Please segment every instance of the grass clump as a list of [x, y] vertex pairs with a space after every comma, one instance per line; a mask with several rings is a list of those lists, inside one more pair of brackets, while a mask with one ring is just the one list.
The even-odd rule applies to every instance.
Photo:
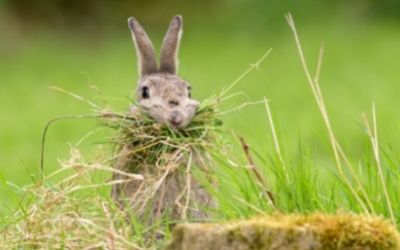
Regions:
[[[134, 227], [125, 220], [125, 215], [121, 213], [109, 199], [101, 195], [108, 184], [95, 184], [92, 178], [99, 170], [108, 172], [113, 170], [103, 165], [100, 161], [89, 163], [85, 161], [77, 150], [71, 150], [71, 159], [61, 163], [61, 169], [45, 177], [42, 181], [26, 187], [21, 190], [24, 197], [20, 204], [19, 208], [13, 215], [6, 218], [5, 226], [0, 229], [0, 249], [141, 249], [138, 238], [141, 234], [135, 233]], [[65, 175], [68, 177], [56, 178], [61, 175]]]
[[[197, 171], [211, 179], [213, 164], [210, 155], [214, 151], [219, 150], [218, 145], [221, 121], [217, 118], [216, 102], [212, 101], [201, 106], [197, 112], [190, 125], [182, 129], [174, 129], [162, 124], [155, 123], [145, 113], [138, 110], [121, 119], [104, 120], [105, 125], [116, 130], [112, 142], [117, 148], [114, 167], [118, 172], [114, 173], [112, 180], [120, 183], [112, 186], [112, 198], [119, 203], [121, 208], [129, 210], [133, 216], [137, 216], [151, 225], [159, 219], [166, 218], [170, 220], [176, 220], [192, 218], [199, 219], [205, 219], [209, 216], [203, 209], [213, 203], [211, 195], [200, 184], [193, 173]], [[132, 180], [126, 175], [119, 172], [140, 174], [143, 180]]]
[[[160, 124], [156, 123], [137, 106], [136, 112], [110, 119], [100, 119], [104, 125], [113, 129], [116, 131], [114, 136], [111, 140], [112, 144], [116, 145], [118, 150], [128, 146], [133, 150], [129, 153], [132, 165], [152, 165], [156, 164], [158, 160], [163, 158], [163, 155], [170, 154], [178, 150], [190, 148], [203, 151], [211, 148], [215, 145], [222, 122], [217, 116], [217, 106], [216, 101], [205, 101], [199, 109], [192, 121], [187, 127], [178, 130], [171, 128], [164, 124]], [[107, 113], [103, 115], [107, 118]]]

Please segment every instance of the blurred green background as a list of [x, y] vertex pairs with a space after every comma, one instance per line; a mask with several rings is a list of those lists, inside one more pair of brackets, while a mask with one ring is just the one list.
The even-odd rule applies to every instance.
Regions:
[[[361, 113], [369, 113], [372, 101], [376, 101], [380, 139], [395, 150], [399, 150], [400, 114], [398, 110], [400, 87], [400, 2], [395, 0], [302, 1], [254, 0], [153, 1], [45, 0], [32, 1], [16, 0], [0, 0], [0, 157], [0, 181], [9, 185], [0, 185], [0, 214], [11, 212], [19, 200], [18, 189], [11, 184], [24, 185], [36, 178], [40, 157], [41, 135], [46, 122], [55, 116], [90, 113], [90, 108], [85, 104], [47, 88], [56, 85], [102, 104], [120, 110], [127, 110], [137, 78], [136, 58], [126, 21], [129, 16], [135, 16], [146, 29], [158, 50], [162, 38], [172, 16], [180, 13], [184, 19], [184, 33], [180, 53], [180, 75], [192, 83], [194, 97], [201, 100], [219, 92], [234, 80], [269, 49], [273, 48], [272, 54], [262, 63], [260, 71], [254, 71], [239, 83], [231, 93], [242, 93], [222, 104], [228, 109], [249, 101], [258, 101], [265, 97], [269, 98], [280, 136], [283, 140], [285, 154], [295, 156], [300, 147], [312, 153], [323, 168], [331, 154], [321, 119], [303, 73], [291, 32], [283, 16], [289, 11], [293, 14], [311, 68], [315, 68], [320, 45], [323, 40], [325, 54], [321, 76], [321, 85], [334, 126], [340, 140], [355, 159], [362, 157], [368, 139], [361, 125]], [[264, 107], [261, 103], [224, 116], [225, 127], [234, 129], [261, 153], [271, 152], [272, 148]], [[98, 126], [95, 122], [86, 120], [60, 122], [49, 130], [46, 152], [46, 172], [59, 168], [57, 160], [68, 158], [70, 144], [74, 144], [83, 136]], [[105, 134], [99, 132], [81, 146], [88, 155], [95, 154], [97, 145], [105, 140]], [[91, 88], [95, 83], [104, 98]]]

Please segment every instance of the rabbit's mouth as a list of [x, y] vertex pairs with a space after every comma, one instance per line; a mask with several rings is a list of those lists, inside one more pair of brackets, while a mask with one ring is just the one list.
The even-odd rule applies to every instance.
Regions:
[[166, 125], [173, 129], [182, 129], [189, 125], [192, 119], [195, 114], [197, 107], [197, 101], [195, 104], [185, 105], [186, 109], [179, 107], [172, 109], [158, 102], [156, 103], [152, 102], [150, 103], [146, 100], [141, 100], [140, 105], [144, 113], [148, 115], [151, 118], [158, 123]]
[[181, 112], [177, 111], [172, 111], [170, 115], [169, 116], [168, 122], [172, 127], [176, 128], [180, 128], [185, 127], [181, 125], [185, 125], [184, 122], [184, 116]]
[[170, 121], [170, 123], [172, 126], [172, 127], [176, 128], [180, 128], [181, 124], [182, 123], [173, 122], [175, 121]]
[[173, 128], [177, 129], [181, 129], [187, 126], [184, 124], [182, 123], [184, 122], [178, 122], [173, 120], [169, 120], [168, 124]]
[[167, 115], [167, 116], [160, 115], [160, 112], [154, 112], [153, 110], [149, 110], [144, 112], [157, 123], [166, 125], [167, 126], [173, 129], [182, 129], [187, 126], [190, 122], [191, 121], [186, 121], [186, 120], [183, 114], [172, 113], [171, 115]]

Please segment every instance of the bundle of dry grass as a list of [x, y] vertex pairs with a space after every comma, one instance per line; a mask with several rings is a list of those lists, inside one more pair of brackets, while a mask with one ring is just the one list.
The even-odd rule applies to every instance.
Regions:
[[[183, 129], [176, 130], [164, 125], [155, 123], [143, 112], [137, 111], [122, 119], [109, 119], [103, 120], [106, 126], [116, 129], [116, 134], [113, 140], [118, 152], [115, 165], [117, 172], [114, 173], [113, 180], [119, 183], [113, 186], [112, 197], [127, 211], [151, 225], [159, 219], [166, 218], [174, 220], [191, 218], [196, 219], [203, 219], [208, 218], [206, 209], [214, 206], [214, 201], [208, 193], [193, 176], [193, 166], [211, 179], [210, 170], [212, 163], [208, 154], [216, 149], [216, 143], [221, 123], [216, 114], [216, 102], [210, 102], [200, 108], [189, 126]], [[130, 180], [128, 175], [120, 172], [140, 174], [144, 180]]]
[[[15, 214], [6, 218], [5, 227], [0, 229], [0, 249], [142, 249], [138, 246], [140, 235], [135, 234], [131, 225], [109, 199], [101, 195], [101, 190], [113, 183], [94, 183], [92, 176], [99, 171], [109, 172], [114, 170], [102, 163], [104, 159], [100, 159], [96, 162], [89, 163], [84, 160], [78, 150], [73, 149], [71, 159], [61, 163], [62, 168], [47, 176], [41, 181], [30, 186], [23, 188], [21, 192], [24, 198]], [[131, 178], [142, 179], [137, 175], [130, 175]]]
[[[177, 130], [171, 128], [166, 125], [157, 123], [138, 107], [136, 112], [132, 112], [123, 116], [116, 116], [110, 119], [101, 119], [100, 121], [105, 125], [116, 130], [115, 136], [112, 140], [120, 149], [128, 145], [133, 149], [129, 153], [132, 164], [140, 165], [144, 164], [149, 165], [155, 165], [159, 160], [164, 158], [164, 156], [186, 148], [195, 148], [199, 150], [203, 150], [211, 148], [214, 144], [217, 137], [215, 133], [218, 132], [221, 122], [216, 115], [216, 101], [209, 101], [202, 105], [191, 122], [186, 128]], [[109, 116], [105, 112], [104, 117]]]
[[261, 217], [248, 220], [239, 221], [220, 224], [183, 224], [176, 227], [174, 231], [172, 242], [167, 249], [174, 250], [183, 250], [187, 249], [194, 250], [222, 250], [226, 249], [235, 250], [265, 249], [286, 250], [292, 250], [297, 249], [308, 250], [335, 250], [339, 249], [348, 250], [379, 250], [377, 249], [391, 250], [400, 249], [400, 239], [399, 234], [394, 226], [389, 222], [379, 217], [366, 215], [342, 214], [335, 215], [317, 214], [310, 215], [280, 215]]

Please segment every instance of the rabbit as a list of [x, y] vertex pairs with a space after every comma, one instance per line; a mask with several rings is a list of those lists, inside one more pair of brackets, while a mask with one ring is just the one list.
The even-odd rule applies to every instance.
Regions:
[[134, 41], [139, 62], [139, 70], [140, 78], [138, 83], [137, 96], [139, 105], [155, 120], [160, 123], [167, 124], [175, 128], [183, 128], [188, 125], [195, 114], [199, 104], [199, 102], [191, 98], [191, 87], [187, 82], [176, 75], [178, 66], [177, 56], [182, 32], [182, 17], [178, 15], [172, 19], [162, 45], [160, 57], [160, 67], [158, 67], [153, 46], [149, 38], [144, 30], [134, 17], [129, 18], [128, 22], [132, 35]]
[[[137, 91], [137, 97], [138, 103], [148, 115], [158, 123], [165, 124], [174, 129], [181, 129], [187, 126], [191, 121], [194, 116], [199, 105], [199, 102], [191, 98], [191, 89], [189, 84], [177, 75], [178, 63], [177, 57], [182, 31], [182, 25], [183, 21], [181, 16], [177, 15], [173, 17], [163, 41], [160, 56], [160, 66], [158, 67], [153, 45], [147, 34], [137, 20], [133, 17], [128, 18], [128, 23], [134, 42], [139, 63], [139, 77]], [[172, 219], [182, 219], [182, 215], [178, 210], [177, 200], [179, 195], [182, 195], [183, 187], [187, 180], [184, 171], [176, 171], [168, 176], [163, 184], [162, 191], [158, 191], [154, 199], [155, 201], [152, 210], [152, 221], [164, 211], [172, 211], [170, 215]], [[126, 206], [130, 199], [135, 199], [139, 189], [144, 188], [140, 183], [133, 181], [125, 183], [113, 185], [111, 195], [113, 200], [122, 206]], [[208, 192], [191, 177], [191, 199], [204, 206], [208, 206], [213, 207], [214, 202]], [[129, 165], [129, 146], [125, 146], [119, 156], [116, 163], [115, 168], [119, 170], [126, 171], [126, 166]], [[198, 209], [189, 209], [188, 217], [199, 220], [209, 218], [208, 213]], [[124, 176], [116, 172], [113, 176], [114, 181], [122, 180]], [[149, 170], [143, 168], [136, 171], [144, 175], [149, 174]], [[138, 212], [139, 217], [143, 217], [142, 212]], [[137, 206], [133, 210], [140, 210]]]

